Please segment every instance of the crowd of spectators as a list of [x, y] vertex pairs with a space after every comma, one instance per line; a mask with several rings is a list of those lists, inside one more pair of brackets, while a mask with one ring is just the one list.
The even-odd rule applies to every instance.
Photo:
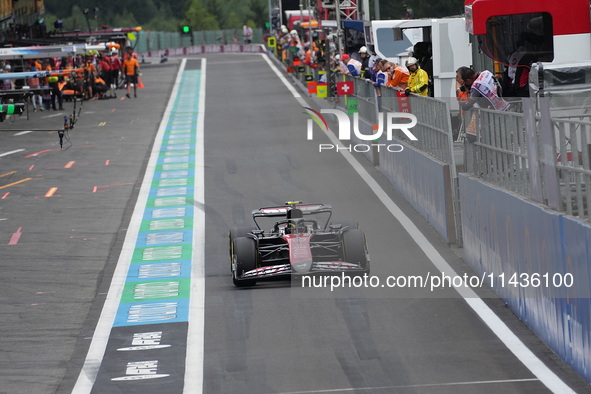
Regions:
[[[339, 53], [334, 42], [336, 35], [330, 40], [322, 40], [318, 31], [294, 30], [289, 31], [285, 25], [275, 34], [277, 55], [287, 66], [296, 66], [303, 65], [320, 70], [326, 70], [330, 68], [333, 72], [371, 80], [379, 97], [383, 88], [390, 88], [402, 91], [408, 96], [412, 93], [425, 96], [432, 95], [431, 76], [429, 72], [432, 62], [429, 51], [416, 48], [416, 57], [412, 56], [407, 59], [404, 65], [380, 58], [375, 52], [371, 46], [363, 46]], [[319, 82], [326, 82], [325, 76], [321, 74]]]

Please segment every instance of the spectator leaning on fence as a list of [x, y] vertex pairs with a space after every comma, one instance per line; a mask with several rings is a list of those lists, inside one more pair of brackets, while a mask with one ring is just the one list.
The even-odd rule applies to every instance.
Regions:
[[284, 63], [287, 59], [287, 54], [288, 44], [289, 32], [286, 26], [282, 25], [280, 30], [276, 33], [277, 45], [277, 55]]
[[350, 56], [346, 54], [343, 54], [341, 58], [342, 62], [346, 65], [348, 74], [352, 76], [357, 77], [361, 76], [361, 62], [355, 59], [350, 58]]
[[510, 105], [499, 96], [497, 83], [494, 76], [490, 71], [486, 70], [478, 72], [468, 67], [462, 66], [457, 71], [457, 77], [461, 80], [464, 87], [470, 91], [470, 96], [462, 106], [462, 110], [467, 111], [477, 104], [481, 107], [491, 107], [498, 111], [504, 111], [509, 109]]
[[292, 63], [295, 58], [303, 58], [304, 55], [303, 46], [298, 34], [298, 33], [295, 29], [290, 32], [289, 37], [290, 35], [289, 42], [289, 50], [291, 55], [291, 59]]
[[313, 32], [312, 40], [313, 62], [319, 66], [317, 67], [324, 67], [326, 61], [324, 53], [324, 44], [319, 35], [317, 31]]
[[[463, 81], [460, 76], [459, 73], [459, 69], [456, 73], [456, 97], [458, 102], [460, 106], [467, 102], [469, 96], [469, 92], [468, 90], [464, 85]], [[462, 110], [462, 116], [464, 116], [464, 110]]]
[[404, 90], [407, 88], [408, 81], [410, 76], [408, 70], [399, 65], [392, 63], [388, 62], [385, 66], [385, 70], [388, 74], [389, 79], [386, 86], [397, 89]]
[[359, 53], [362, 60], [361, 61], [361, 76], [364, 78], [370, 79], [370, 74], [371, 76], [369, 65], [370, 56], [369, 56], [367, 46], [363, 46], [359, 49], [358, 53]]
[[406, 66], [410, 74], [409, 77], [407, 87], [405, 91], [406, 96], [408, 96], [412, 93], [424, 96], [428, 96], [429, 92], [429, 78], [427, 73], [419, 67], [417, 59], [413, 57], [409, 57], [406, 62]]
[[386, 71], [386, 65], [389, 63], [385, 60], [381, 60], [378, 62], [376, 62], [377, 71], [374, 83], [372, 84], [375, 86], [376, 90], [378, 109], [381, 108], [382, 87], [386, 87], [388, 79], [388, 75]]
[[371, 70], [370, 69], [371, 75], [371, 80], [374, 84], [377, 80], [377, 76], [379, 72], [380, 70], [381, 72], [381, 65], [382, 59], [378, 58], [377, 58], [373, 64]]
[[376, 61], [380, 60], [380, 57], [375, 53], [374, 46], [370, 45], [370, 46], [368, 49], [370, 53], [368, 64], [369, 69], [370, 71], [372, 70], [374, 66]]
[[347, 67], [344, 63], [341, 58], [341, 55], [337, 54], [336, 54], [333, 59], [334, 66], [333, 67], [334, 72], [338, 72], [344, 74], [348, 73], [347, 72]]
[[377, 70], [375, 80], [373, 83], [376, 88], [386, 87], [388, 81], [387, 66], [390, 63], [385, 60], [380, 60], [382, 61], [377, 62]]

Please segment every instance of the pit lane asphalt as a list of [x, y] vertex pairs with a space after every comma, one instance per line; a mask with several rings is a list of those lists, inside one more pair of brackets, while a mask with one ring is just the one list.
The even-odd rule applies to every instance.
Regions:
[[[451, 292], [437, 298], [423, 292], [379, 294], [363, 288], [335, 296], [326, 293], [307, 295], [291, 288], [288, 282], [265, 282], [251, 289], [234, 289], [229, 274], [227, 231], [230, 226], [250, 224], [250, 210], [295, 199], [334, 205], [335, 217], [358, 220], [366, 233], [372, 260], [372, 274], [381, 276], [431, 272], [435, 269], [396, 220], [384, 212], [383, 206], [339, 153], [318, 154], [318, 142], [329, 142], [318, 132], [313, 142], [305, 140], [306, 115], [259, 55], [208, 55], [205, 127], [206, 272], [204, 393], [373, 392], [424, 393], [540, 393], [548, 391], [503, 345], [461, 299]], [[15, 132], [0, 132], [0, 154], [25, 149], [0, 159], [0, 256], [0, 317], [0, 393], [69, 393], [84, 359], [127, 228], [152, 143], [172, 87], [177, 64], [173, 58], [168, 64], [141, 67], [146, 88], [139, 91], [139, 99], [86, 102], [79, 123], [71, 133], [73, 147], [60, 152], [55, 133], [35, 132], [17, 136]], [[579, 393], [589, 388], [535, 338], [497, 299], [486, 300], [533, 351]], [[457, 272], [468, 271], [459, 258], [415, 212], [391, 190], [376, 170], [359, 158], [366, 168], [389, 193], [390, 197], [408, 214]], [[37, 113], [27, 123], [1, 124], [0, 128], [60, 128], [61, 120], [54, 112]], [[44, 197], [53, 186], [58, 188], [52, 197]]]
[[[251, 289], [233, 289], [228, 277], [229, 265], [226, 236], [229, 226], [251, 224], [250, 210], [265, 206], [280, 205], [289, 200], [332, 204], [335, 217], [357, 220], [366, 233], [372, 261], [372, 275], [381, 276], [434, 272], [433, 266], [413, 241], [341, 155], [333, 152], [318, 152], [318, 144], [330, 142], [316, 130], [313, 142], [305, 139], [306, 116], [301, 107], [263, 62], [254, 60], [234, 72], [236, 61], [211, 59], [208, 63], [208, 81], [217, 81], [208, 86], [206, 98], [205, 135], [206, 267], [205, 372], [204, 393], [315, 393], [319, 392], [458, 393], [539, 393], [548, 391], [501, 343], [465, 303], [452, 292], [435, 295], [420, 290], [407, 292], [394, 290], [390, 293], [365, 289], [338, 295], [328, 293], [309, 295], [278, 282], [262, 283]], [[468, 271], [459, 258], [411, 208], [394, 193], [390, 196], [414, 221], [457, 272]], [[492, 308], [510, 322], [515, 332], [523, 333], [550, 364], [561, 365], [507, 310], [501, 301], [492, 299]], [[360, 156], [360, 161], [386, 190], [391, 190], [386, 180]], [[578, 389], [589, 387], [571, 375]]]

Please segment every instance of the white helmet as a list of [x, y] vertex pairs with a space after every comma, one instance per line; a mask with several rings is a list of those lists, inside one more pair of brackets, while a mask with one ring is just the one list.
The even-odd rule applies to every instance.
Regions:
[[283, 34], [287, 34], [289, 32], [286, 26], [283, 25], [281, 28], [281, 30]]
[[295, 29], [290, 31], [290, 35], [293, 37], [297, 37], [298, 35], [298, 33]]
[[406, 61], [406, 63], [405, 64], [407, 68], [413, 65], [418, 65], [418, 59], [417, 59], [414, 57], [409, 57]]
[[334, 57], [334, 60], [340, 60], [340, 54], [336, 54]]
[[362, 46], [359, 50], [358, 53], [368, 53], [368, 50], [366, 46]]

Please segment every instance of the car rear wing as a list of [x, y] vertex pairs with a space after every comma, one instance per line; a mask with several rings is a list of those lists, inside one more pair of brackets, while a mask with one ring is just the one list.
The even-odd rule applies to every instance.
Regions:
[[332, 207], [327, 204], [304, 204], [286, 203], [285, 206], [266, 207], [257, 209], [252, 211], [252, 216], [258, 228], [257, 218], [267, 217], [266, 218], [280, 217], [285, 218], [287, 217], [287, 213], [290, 209], [295, 208], [301, 210], [304, 215], [309, 215], [327, 213], [328, 215], [327, 225], [332, 215]]
[[267, 207], [258, 209], [252, 211], [252, 217], [282, 217], [286, 216], [288, 211], [293, 208], [300, 209], [304, 215], [319, 213], [332, 213], [332, 206], [325, 204], [303, 204], [301, 205], [284, 206], [276, 207]]

